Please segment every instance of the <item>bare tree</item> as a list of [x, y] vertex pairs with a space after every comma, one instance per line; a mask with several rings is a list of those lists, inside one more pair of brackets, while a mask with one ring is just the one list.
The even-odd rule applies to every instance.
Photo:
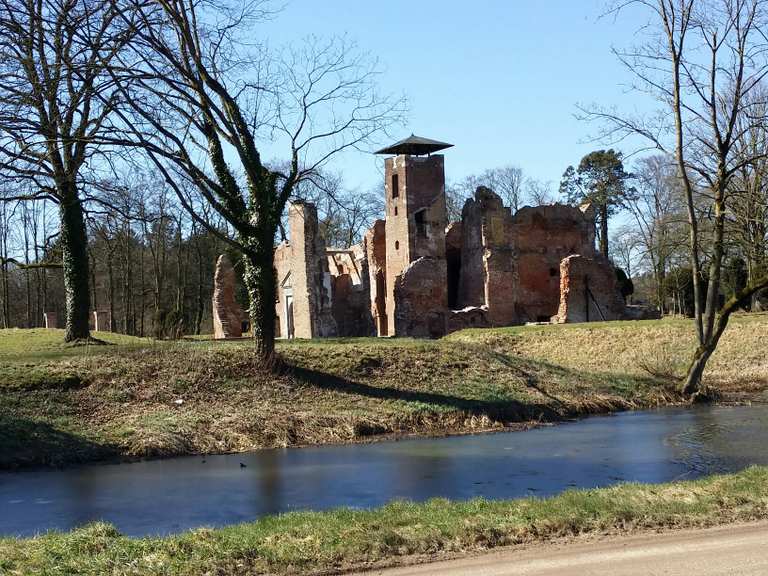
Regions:
[[522, 169], [516, 166], [509, 165], [501, 167], [488, 169], [478, 174], [472, 174], [448, 186], [446, 192], [448, 204], [449, 221], [456, 221], [460, 219], [464, 202], [473, 196], [478, 187], [483, 186], [492, 190], [501, 197], [505, 205], [511, 208], [514, 214], [519, 208], [522, 201], [524, 178]]
[[96, 162], [97, 148], [93, 145], [115, 103], [116, 93], [103, 69], [125, 42], [125, 34], [115, 26], [118, 7], [112, 0], [0, 0], [0, 111], [0, 171], [4, 179], [31, 184], [29, 193], [7, 196], [0, 200], [49, 201], [58, 204], [66, 302], [66, 341], [89, 339], [88, 315], [89, 301], [87, 237], [81, 190], [84, 185], [84, 170]]
[[[729, 212], [728, 229], [730, 241], [737, 253], [741, 254], [746, 264], [748, 282], [753, 283], [768, 272], [768, 124], [755, 125], [748, 121], [748, 126], [739, 131], [739, 137], [737, 141], [737, 153], [738, 157], [752, 160], [740, 165], [739, 169], [735, 172], [730, 185], [732, 199]], [[756, 95], [759, 116], [766, 116], [766, 91], [763, 87]], [[752, 311], [760, 309], [759, 292], [754, 292], [751, 305]], [[743, 118], [738, 121], [743, 125]]]
[[466, 180], [458, 182], [447, 182], [445, 188], [447, 217], [449, 222], [457, 222], [461, 220], [463, 207], [466, 201], [475, 191], [466, 186]]
[[[246, 40], [254, 24], [264, 15], [265, 3], [162, 0], [155, 2], [136, 0], [129, 2], [131, 15], [137, 20], [131, 54], [111, 70], [125, 101], [132, 105], [131, 115], [124, 114], [119, 129], [129, 134], [113, 143], [140, 147], [155, 164], [186, 209], [202, 225], [240, 251], [244, 260], [244, 280], [250, 301], [249, 312], [259, 355], [270, 362], [274, 353], [276, 283], [273, 260], [275, 238], [283, 211], [298, 183], [316, 173], [334, 154], [365, 145], [401, 115], [402, 101], [379, 97], [375, 89], [377, 64], [343, 40], [323, 42], [311, 38], [303, 48], [285, 51], [279, 58], [272, 58]], [[284, 146], [287, 170], [271, 169], [261, 158], [259, 139]], [[209, 207], [225, 220], [233, 234], [224, 234], [197, 213], [187, 182]]]
[[635, 223], [636, 238], [641, 257], [649, 262], [655, 286], [655, 299], [661, 313], [665, 313], [665, 297], [664, 290], [666, 273], [669, 268], [671, 255], [679, 249], [684, 240], [685, 212], [683, 194], [677, 174], [674, 158], [664, 155], [653, 155], [639, 160], [635, 165], [636, 192], [627, 205]]
[[294, 197], [316, 204], [321, 233], [327, 245], [347, 248], [361, 241], [364, 234], [377, 218], [383, 217], [384, 207], [384, 188], [364, 192], [345, 188], [341, 176], [323, 171], [317, 175], [298, 184], [294, 193]]
[[[644, 29], [649, 36], [648, 44], [628, 52], [617, 53], [622, 62], [636, 75], [640, 88], [655, 95], [665, 108], [653, 121], [625, 117], [607, 110], [590, 110], [588, 115], [608, 122], [608, 135], [617, 140], [636, 134], [650, 141], [651, 146], [674, 155], [684, 194], [689, 230], [689, 252], [693, 276], [695, 326], [698, 345], [683, 386], [683, 393], [691, 395], [699, 392], [704, 369], [726, 327], [731, 313], [755, 293], [768, 285], [768, 275], [755, 279], [721, 307], [719, 301], [725, 241], [726, 223], [732, 180], [742, 167], [764, 156], [764, 151], [748, 152], [746, 156], [739, 154], [737, 144], [745, 130], [766, 124], [764, 109], [755, 95], [768, 72], [766, 28], [768, 24], [765, 0], [626, 0], [617, 4], [616, 11], [637, 6], [650, 14], [650, 25]], [[704, 266], [708, 269], [705, 282]]]
[[623, 226], [616, 231], [611, 239], [610, 258], [613, 263], [624, 271], [629, 279], [632, 279], [636, 264], [640, 256], [640, 241], [636, 232], [633, 228], [627, 226]]
[[524, 178], [522, 169], [516, 166], [508, 165], [501, 167], [488, 169], [477, 175], [471, 175], [463, 179], [458, 185], [465, 197], [471, 197], [479, 186], [483, 186], [492, 190], [501, 197], [505, 205], [511, 208], [514, 214], [521, 206]]
[[555, 194], [553, 190], [553, 185], [551, 181], [545, 181], [531, 178], [527, 178], [524, 185], [526, 202], [530, 202], [534, 205], [543, 205], [552, 204], [555, 200]]

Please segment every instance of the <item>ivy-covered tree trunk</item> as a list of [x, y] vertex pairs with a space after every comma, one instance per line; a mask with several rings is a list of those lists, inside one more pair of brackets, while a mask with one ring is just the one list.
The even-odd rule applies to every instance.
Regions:
[[65, 295], [65, 308], [66, 326], [65, 341], [70, 342], [89, 338], [89, 308], [90, 304], [89, 283], [89, 263], [87, 249], [87, 236], [83, 209], [73, 185], [62, 196], [60, 208], [62, 257]]
[[274, 268], [274, 249], [273, 242], [275, 231], [263, 230], [258, 238], [243, 239], [243, 243], [247, 245], [248, 249], [244, 256], [244, 282], [249, 298], [249, 316], [257, 352], [260, 358], [267, 364], [271, 364], [274, 360], [276, 325], [275, 303], [277, 296], [277, 280]]

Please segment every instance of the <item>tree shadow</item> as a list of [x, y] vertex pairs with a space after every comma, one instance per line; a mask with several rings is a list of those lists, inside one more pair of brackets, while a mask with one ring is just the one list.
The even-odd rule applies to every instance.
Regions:
[[[617, 390], [614, 398], [605, 397], [597, 387], [594, 391], [597, 398], [562, 398], [547, 390], [541, 379], [542, 373], [556, 376], [560, 381], [605, 383], [607, 388], [614, 377], [609, 374], [587, 374], [558, 365], [525, 359], [491, 350], [490, 356], [512, 375], [520, 379], [526, 387], [540, 396], [542, 400], [521, 401], [512, 399], [492, 400], [481, 400], [442, 393], [383, 386], [374, 386], [325, 372], [287, 363], [286, 368], [300, 382], [320, 389], [384, 400], [392, 400], [444, 407], [476, 416], [486, 416], [499, 422], [542, 421], [559, 421], [564, 419], [633, 408], [635, 404], [629, 397], [623, 398]], [[647, 377], [631, 375], [614, 376], [634, 387], [656, 388], [663, 392], [665, 387], [659, 381]], [[483, 352], [486, 357], [478, 356], [479, 361], [487, 360], [489, 352], [486, 348]]]
[[0, 416], [0, 469], [13, 469], [36, 466], [58, 466], [106, 459], [116, 456], [118, 452], [117, 447], [109, 444], [101, 444], [59, 429], [48, 423], [6, 414]]
[[[514, 361], [508, 355], [497, 352], [491, 352], [491, 356], [508, 369], [523, 380], [528, 388], [532, 389], [553, 402], [558, 405], [563, 406], [566, 404], [561, 399], [542, 388], [538, 375], [531, 370], [524, 367], [519, 360]], [[545, 367], [549, 370], [556, 367], [556, 371], [564, 373], [568, 371], [561, 367], [552, 365], [553, 366], [546, 365]]]
[[460, 397], [442, 393], [418, 391], [388, 387], [373, 386], [351, 380], [335, 375], [294, 365], [290, 365], [290, 371], [299, 382], [324, 390], [328, 390], [383, 400], [391, 400], [440, 406], [478, 416], [486, 416], [497, 421], [516, 421], [537, 420], [552, 421], [561, 419], [565, 415], [548, 404], [523, 402], [512, 400], [491, 401]]

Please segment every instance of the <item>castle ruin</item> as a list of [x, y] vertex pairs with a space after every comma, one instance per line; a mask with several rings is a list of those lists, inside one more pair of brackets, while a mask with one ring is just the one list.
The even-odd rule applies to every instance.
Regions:
[[563, 323], [621, 319], [628, 316], [612, 264], [595, 250], [595, 214], [590, 206], [575, 207], [559, 204], [523, 208], [513, 214], [494, 191], [481, 186], [465, 203], [460, 222], [447, 222], [443, 155], [435, 153], [452, 145], [413, 136], [378, 152], [385, 155], [385, 219], [376, 221], [359, 244], [345, 249], [326, 246], [320, 233], [316, 209], [311, 203], [293, 202], [287, 214], [291, 240], [276, 247], [275, 264], [278, 286], [276, 309], [279, 338], [383, 336], [439, 337], [462, 328], [507, 326], [535, 322]]

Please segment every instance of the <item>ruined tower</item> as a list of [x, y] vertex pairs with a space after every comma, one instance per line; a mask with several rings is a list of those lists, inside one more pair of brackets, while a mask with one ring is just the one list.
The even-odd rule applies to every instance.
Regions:
[[447, 224], [445, 192], [444, 157], [432, 153], [452, 146], [445, 143], [413, 136], [381, 150], [376, 153], [390, 155], [385, 161], [386, 220], [385, 225], [386, 260], [385, 274], [386, 332], [379, 326], [379, 335], [405, 335], [438, 336], [445, 332], [445, 311], [447, 307], [445, 240], [445, 229]]

